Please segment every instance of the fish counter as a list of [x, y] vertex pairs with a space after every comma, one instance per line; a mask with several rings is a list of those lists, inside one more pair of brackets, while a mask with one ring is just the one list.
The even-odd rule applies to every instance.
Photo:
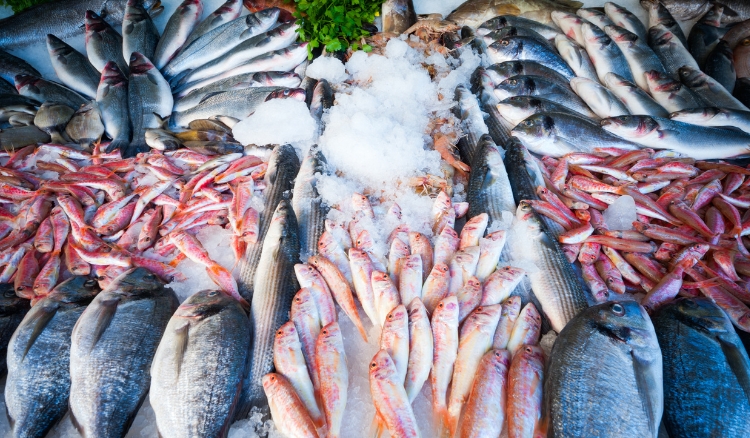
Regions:
[[0, 422], [0, 433], [15, 437], [140, 436], [329, 437], [738, 436], [750, 436], [750, 361], [744, 345], [750, 326], [750, 177], [750, 8], [743, 0], [645, 0], [621, 3], [551, 0], [385, 1], [376, 23], [380, 30], [356, 43], [362, 50], [326, 52], [303, 40], [305, 23], [291, 18], [295, 5], [252, 0], [119, 1], [67, 0], [29, 8], [0, 22], [0, 338], [6, 419]]

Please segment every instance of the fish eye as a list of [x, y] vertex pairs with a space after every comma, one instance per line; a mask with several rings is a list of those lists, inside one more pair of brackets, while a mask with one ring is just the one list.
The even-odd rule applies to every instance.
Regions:
[[525, 350], [527, 353], [531, 353], [532, 351], [531, 347], [528, 347], [528, 345], [525, 349]]
[[148, 280], [152, 280], [156, 279], [156, 276], [154, 274], [150, 273], [144, 276], [144, 278]]
[[93, 287], [96, 285], [96, 281], [92, 280], [87, 280], [84, 284], [84, 286], [88, 288]]
[[442, 302], [440, 303], [439, 303], [438, 307], [440, 308], [444, 308], [444, 303]]
[[277, 332], [277, 335], [281, 335], [283, 334], [283, 330], [279, 329]]
[[509, 45], [509, 41], [505, 40], [502, 40], [501, 43], [501, 45], [505, 46]]
[[370, 364], [370, 368], [373, 369], [377, 366], [376, 363], [377, 362], [373, 362]]
[[208, 293], [208, 295], [209, 297], [213, 297], [217, 295], [217, 291], [212, 291]]
[[517, 80], [515, 79], [511, 79], [507, 82], [511, 85], [515, 85], [517, 84]]
[[611, 306], [611, 309], [614, 314], [618, 316], [622, 316], [625, 314], [625, 310], [623, 306], [618, 303], [616, 303]]
[[327, 329], [323, 329], [325, 330], [322, 330], [322, 334], [326, 335], [328, 334], [328, 330]]
[[387, 316], [388, 320], [392, 320], [393, 318], [393, 314], [390, 314]]

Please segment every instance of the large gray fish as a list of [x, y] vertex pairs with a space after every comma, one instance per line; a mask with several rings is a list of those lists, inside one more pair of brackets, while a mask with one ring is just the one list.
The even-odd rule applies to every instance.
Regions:
[[531, 38], [519, 36], [513, 37], [506, 37], [490, 45], [487, 52], [491, 62], [497, 63], [514, 60], [524, 60], [535, 61], [552, 69], [560, 73], [565, 76], [575, 76], [573, 72], [563, 59], [551, 48]]
[[256, 273], [251, 305], [251, 316], [252, 334], [249, 377], [244, 381], [238, 409], [238, 418], [244, 418], [251, 407], [266, 409], [268, 404], [261, 382], [262, 377], [274, 370], [273, 353], [273, 345], [277, 329], [288, 320], [293, 298], [299, 287], [294, 271], [294, 264], [299, 263], [300, 247], [298, 236], [298, 224], [289, 200], [281, 200], [271, 218], [265, 218], [270, 222], [267, 233], [262, 243], [262, 249]]
[[714, 48], [708, 56], [706, 60], [704, 69], [706, 73], [713, 78], [731, 93], [734, 89], [737, 77], [734, 63], [733, 52], [728, 42], [721, 40]]
[[122, 23], [123, 47], [123, 55], [124, 59], [131, 59], [132, 53], [137, 52], [149, 59], [153, 58], [156, 46], [159, 40], [159, 33], [150, 16], [140, 0], [128, 0], [127, 5]]
[[462, 85], [456, 87], [454, 98], [456, 104], [453, 109], [454, 114], [458, 117], [461, 122], [462, 131], [464, 135], [458, 141], [458, 148], [462, 161], [466, 163], [472, 163], [479, 149], [479, 140], [482, 135], [488, 133], [488, 129], [483, 119], [483, 114], [476, 96]]
[[181, 72], [198, 67], [225, 54], [238, 44], [269, 29], [278, 19], [279, 8], [271, 8], [260, 12], [235, 19], [211, 30], [196, 39], [188, 45], [183, 47], [178, 53], [162, 70], [165, 76], [171, 79]]
[[230, 92], [255, 87], [277, 87], [292, 88], [300, 86], [301, 80], [299, 76], [290, 72], [257, 72], [234, 76], [214, 82], [201, 88], [198, 88], [186, 93], [179, 93], [175, 95], [174, 112], [182, 112], [196, 106], [204, 100], [214, 95], [225, 92]]
[[581, 98], [573, 92], [569, 84], [563, 85], [549, 81], [541, 77], [529, 76], [515, 76], [503, 82], [496, 87], [494, 91], [495, 97], [499, 100], [503, 100], [515, 96], [535, 96], [542, 97], [565, 106], [583, 116], [595, 118], [596, 116]]
[[744, 436], [750, 428], [750, 359], [731, 323], [723, 311], [707, 298], [683, 298], [667, 304], [652, 319], [663, 357], [664, 391], [664, 412], [663, 423], [670, 436]]
[[565, 113], [575, 116], [580, 116], [580, 114], [567, 108], [566, 106], [549, 100], [542, 97], [526, 96], [515, 96], [497, 103], [498, 112], [514, 127], [527, 118], [539, 113]]
[[488, 213], [490, 226], [493, 222], [502, 222], [502, 212], [506, 211], [512, 214], [517, 210], [505, 165], [496, 145], [489, 135], [485, 134], [478, 140], [477, 152], [471, 165], [471, 171], [467, 192], [467, 199], [469, 203], [468, 217], [472, 218], [482, 213]]
[[673, 120], [696, 125], [715, 127], [734, 127], [750, 134], [750, 111], [741, 111], [715, 107], [708, 107], [674, 112], [668, 116]]
[[7, 369], [6, 364], [6, 360], [8, 345], [14, 332], [25, 316], [30, 307], [29, 300], [17, 296], [14, 290], [13, 284], [8, 283], [0, 285], [0, 375], [4, 375]]
[[657, 102], [668, 111], [677, 111], [685, 109], [707, 106], [705, 102], [700, 95], [694, 92], [688, 87], [661, 72], [651, 71], [645, 74], [648, 86], [648, 90], [653, 98]]
[[18, 75], [31, 75], [41, 77], [40, 73], [24, 60], [0, 49], [0, 77], [13, 84], [14, 78]]
[[25, 317], [14, 334], [8, 346], [8, 376], [5, 388], [5, 398], [8, 417], [12, 427], [11, 435], [15, 437], [44, 437], [68, 411], [68, 400], [71, 380], [69, 371], [71, 338], [73, 328], [82, 313], [100, 290], [96, 280], [77, 275], [60, 284], [48, 295], [40, 300]]
[[116, 63], [118, 67], [124, 74], [128, 75], [128, 62], [123, 56], [123, 40], [119, 33], [103, 19], [92, 11], [86, 11], [85, 20], [86, 37], [85, 40], [87, 56], [92, 65], [99, 71], [102, 72], [107, 62], [112, 61]]
[[96, 90], [100, 77], [100, 73], [89, 61], [86, 57], [55, 36], [51, 34], [47, 36], [47, 46], [51, 62], [57, 76], [66, 86], [73, 90], [78, 92], [87, 97], [92, 98], [96, 95]]
[[587, 78], [595, 81], [599, 80], [596, 70], [589, 55], [584, 48], [571, 39], [564, 35], [558, 35], [555, 39], [555, 45], [561, 57], [570, 67], [577, 77]]
[[693, 125], [668, 119], [644, 116], [622, 116], [602, 120], [601, 124], [604, 129], [620, 137], [647, 147], [659, 149], [670, 149], [699, 160], [714, 159], [723, 159], [750, 154], [750, 134], [733, 129], [716, 128]]
[[149, 150], [145, 142], [145, 130], [149, 128], [162, 128], [163, 120], [170, 115], [173, 105], [173, 99], [169, 85], [158, 70], [148, 59], [138, 52], [133, 52], [130, 58], [130, 73], [128, 87], [128, 101], [132, 133], [132, 140], [130, 145], [122, 151], [123, 157], [134, 157], [137, 153]]
[[6, 152], [12, 152], [19, 148], [33, 144], [44, 143], [48, 143], [50, 140], [50, 136], [44, 132], [40, 130], [35, 126], [31, 125], [32, 126], [26, 126], [12, 127], [8, 129], [4, 129], [0, 134], [0, 149]]
[[225, 437], [231, 424], [247, 362], [248, 348], [250, 344], [250, 324], [247, 316], [237, 300], [222, 291], [208, 290], [194, 293], [180, 306], [170, 320], [154, 356], [151, 372], [150, 402], [154, 409], [159, 435], [163, 437], [180, 437], [203, 436]]
[[554, 40], [556, 36], [560, 34], [560, 30], [555, 27], [546, 25], [531, 19], [513, 15], [502, 15], [490, 19], [481, 24], [476, 31], [477, 35], [482, 36], [492, 32], [498, 30], [508, 27], [520, 27], [530, 29], [536, 32], [549, 40]]
[[127, 150], [129, 146], [131, 133], [128, 99], [128, 80], [118, 68], [115, 62], [109, 61], [103, 68], [101, 80], [97, 91], [96, 100], [106, 132], [112, 140], [107, 148], [108, 151], [115, 150]]
[[604, 31], [589, 23], [583, 23], [581, 27], [585, 44], [585, 48], [595, 68], [600, 82], [604, 83], [604, 78], [608, 72], [613, 72], [619, 74], [626, 79], [633, 81], [633, 75], [627, 60], [619, 47]]
[[327, 80], [321, 78], [315, 85], [310, 95], [309, 107], [311, 115], [318, 125], [318, 134], [323, 133], [324, 125], [322, 118], [325, 110], [330, 109], [334, 103], [334, 93], [332, 88]]
[[517, 60], [513, 60], [491, 65], [485, 69], [486, 72], [495, 83], [498, 84], [514, 76], [527, 75], [539, 76], [554, 82], [567, 84], [575, 75], [570, 75], [565, 72], [558, 72], [535, 61]]
[[170, 127], [175, 128], [180, 126], [185, 127], [192, 121], [198, 119], [205, 119], [217, 115], [233, 117], [239, 119], [244, 119], [253, 114], [257, 107], [265, 101], [276, 98], [295, 98], [299, 100], [304, 100], [304, 90], [298, 89], [288, 89], [277, 87], [252, 87], [233, 91], [216, 93], [205, 98], [197, 105], [184, 111], [173, 113], [169, 121]]
[[83, 436], [124, 437], [148, 392], [150, 384], [150, 367], [154, 354], [171, 316], [178, 306], [177, 296], [157, 276], [142, 268], [136, 268], [127, 271], [120, 276], [105, 290], [99, 293], [83, 313], [73, 329], [70, 359], [71, 386], [70, 391], [70, 409], [72, 422]]
[[640, 3], [642, 7], [648, 11], [648, 28], [661, 24], [679, 39], [684, 46], [688, 47], [687, 39], [679, 23], [674, 18], [667, 8], [658, 0], [641, 0]]
[[638, 145], [604, 131], [597, 122], [580, 117], [562, 113], [540, 113], [532, 116], [517, 125], [512, 131], [512, 135], [520, 139], [523, 144], [531, 151], [543, 155], [549, 155], [559, 157], [571, 152], [593, 152], [594, 148], [601, 147], [615, 147], [632, 150], [638, 149]]
[[168, 61], [172, 59], [184, 44], [195, 27], [197, 25], [203, 10], [202, 0], [184, 0], [177, 8], [168, 21], [156, 47], [153, 61], [156, 67], [160, 69], [166, 65]]
[[626, 107], [612, 92], [597, 81], [593, 81], [586, 78], [574, 78], [571, 82], [571, 86], [578, 95], [598, 117], [609, 117], [627, 114], [631, 114]]
[[698, 64], [680, 40], [669, 30], [663, 24], [659, 24], [650, 28], [648, 32], [648, 44], [660, 59], [667, 72], [674, 78], [678, 78], [677, 70], [683, 66], [688, 66], [695, 69], [701, 70]]
[[233, 20], [239, 17], [239, 16], [242, 11], [242, 0], [227, 0], [227, 1], [201, 21], [192, 31], [182, 46], [186, 47], [196, 39], [213, 29]]
[[[0, 22], [0, 48], [19, 48], [31, 44], [45, 42], [46, 35], [52, 33], [63, 39], [70, 38], [82, 34], [84, 30], [84, 18], [86, 10], [91, 10], [103, 17], [112, 25], [118, 26], [123, 19], [125, 8], [125, 2], [121, 0], [116, 1], [102, 0], [63, 0], [54, 2], [33, 6]], [[158, 0], [146, 0], [145, 5], [148, 9], [155, 5], [154, 13], [158, 12]]]
[[522, 36], [532, 39], [550, 48], [554, 48], [549, 40], [548, 40], [540, 34], [531, 29], [520, 27], [508, 27], [483, 35], [481, 38], [486, 46], [507, 37]]
[[404, 32], [412, 26], [416, 21], [416, 14], [412, 0], [388, 0], [382, 3], [382, 31], [385, 33], [394, 33], [398, 35]]
[[44, 102], [49, 100], [59, 102], [75, 109], [86, 103], [87, 99], [70, 89], [54, 82], [47, 81], [39, 77], [28, 75], [17, 75], [14, 81], [16, 88], [21, 95], [29, 97], [39, 102]]
[[465, 2], [447, 16], [446, 20], [456, 23], [461, 26], [468, 26], [472, 28], [476, 28], [488, 20], [504, 14], [521, 16], [545, 24], [552, 24], [550, 13], [556, 10], [562, 10], [568, 12], [572, 12], [581, 7], [582, 3], [576, 1], [562, 0], [470, 0]]
[[[657, 437], [663, 410], [662, 356], [653, 326], [645, 310], [635, 301], [614, 302], [600, 304], [582, 311], [559, 334], [552, 349], [544, 384], [544, 404], [549, 420], [548, 432], [550, 437], [587, 436], [610, 437]], [[595, 411], [589, 408], [597, 405]]]
[[669, 114], [667, 110], [657, 103], [648, 93], [631, 82], [614, 73], [610, 72], [605, 77], [605, 84], [609, 90], [621, 100], [626, 106], [631, 114], [651, 115], [657, 117], [665, 117]]
[[[681, 21], [687, 21], [696, 19], [702, 16], [712, 7], [712, 3], [708, 0], [658, 0], [666, 7], [673, 17]], [[643, 3], [647, 3], [653, 0], [641, 0], [641, 5], [645, 7]]]
[[300, 260], [306, 260], [311, 256], [318, 254], [317, 244], [325, 228], [325, 219], [329, 209], [323, 202], [316, 188], [318, 177], [327, 172], [326, 167], [327, 163], [323, 154], [317, 147], [312, 147], [302, 162], [293, 190], [292, 205], [299, 227], [299, 240], [301, 249]]
[[604, 5], [604, 9], [606, 16], [610, 18], [616, 26], [623, 28], [634, 34], [645, 43], [646, 37], [646, 28], [639, 18], [627, 9], [613, 2], [606, 2]]
[[710, 103], [714, 106], [737, 110], [748, 111], [748, 108], [737, 99], [723, 86], [712, 77], [701, 71], [694, 70], [686, 66], [679, 69], [680, 80], [705, 101]]
[[[664, 72], [666, 71], [661, 61], [647, 43], [646, 39], [640, 37], [624, 28], [617, 26], [608, 26], [604, 28], [605, 33], [615, 42], [622, 52], [629, 66], [636, 84], [646, 91], [648, 87], [643, 73], [654, 70]], [[606, 82], [606, 76], [602, 83]], [[612, 73], [619, 73], [615, 71]]]
[[692, 28], [688, 37], [687, 44], [685, 45], [698, 64], [702, 68], [705, 66], [705, 62], [708, 56], [722, 37], [728, 30], [721, 27], [721, 18], [724, 7], [717, 4], [712, 7]]

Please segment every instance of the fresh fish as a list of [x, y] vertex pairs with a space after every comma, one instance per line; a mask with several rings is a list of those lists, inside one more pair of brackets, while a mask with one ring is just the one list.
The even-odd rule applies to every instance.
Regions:
[[[602, 120], [602, 126], [606, 131], [644, 146], [660, 149], [670, 149], [700, 160], [711, 159], [724, 159], [747, 154], [750, 150], [750, 135], [746, 133], [732, 129], [706, 127], [693, 125], [673, 120], [644, 116], [622, 116], [618, 117]], [[711, 144], [712, 148], [706, 148], [705, 144]]]
[[584, 101], [573, 92], [569, 85], [564, 86], [548, 81], [544, 78], [532, 76], [517, 76], [506, 80], [497, 87], [494, 91], [495, 97], [500, 100], [515, 96], [534, 96], [541, 97], [566, 106], [570, 109], [586, 117], [594, 117], [596, 116], [589, 108]]
[[71, 383], [69, 370], [71, 339], [73, 328], [83, 311], [99, 291], [97, 281], [77, 275], [60, 284], [47, 296], [38, 301], [30, 312], [26, 315], [11, 339], [8, 348], [8, 376], [5, 388], [5, 399], [13, 436], [45, 436], [64, 415], [68, 409], [68, 397]]
[[613, 2], [606, 2], [604, 5], [605, 14], [612, 20], [615, 25], [624, 29], [634, 34], [645, 44], [646, 38], [646, 29], [640, 19], [627, 9]]
[[679, 111], [668, 115], [673, 120], [696, 125], [712, 127], [734, 127], [750, 134], [750, 112], [746, 111], [731, 110], [722, 108], [710, 107], [702, 108]]
[[382, 17], [382, 31], [385, 33], [402, 34], [416, 22], [416, 15], [413, 4], [411, 0], [388, 0], [383, 3], [381, 15]]
[[487, 52], [491, 62], [498, 63], [515, 60], [524, 60], [537, 62], [548, 67], [564, 76], [574, 76], [575, 74], [563, 59], [552, 48], [528, 37], [516, 36], [514, 37], [507, 37], [493, 43], [489, 46]]
[[138, 153], [150, 150], [145, 142], [145, 130], [149, 128], [161, 128], [163, 119], [170, 115], [173, 105], [173, 99], [169, 85], [149, 59], [136, 51], [130, 57], [130, 74], [128, 84], [128, 98], [129, 112], [132, 129], [132, 140], [129, 146], [121, 151], [124, 158], [133, 157]]
[[272, 8], [235, 19], [212, 29], [197, 38], [188, 45], [184, 46], [178, 53], [162, 70], [165, 76], [171, 79], [181, 72], [196, 68], [223, 55], [242, 42], [268, 30], [277, 20], [279, 13], [279, 8]]
[[202, 0], [184, 0], [177, 8], [166, 24], [164, 31], [158, 41], [153, 58], [154, 65], [161, 70], [176, 54], [183, 46], [196, 25], [197, 25], [203, 10]]
[[538, 432], [542, 410], [544, 373], [544, 355], [541, 347], [530, 345], [524, 345], [518, 353], [513, 356], [508, 373], [508, 397], [507, 410], [509, 438], [519, 438], [533, 436]]
[[563, 32], [563, 34], [570, 38], [578, 44], [582, 46], [585, 44], [582, 31], [582, 24], [585, 22], [591, 24], [589, 21], [575, 14], [561, 11], [555, 11], [550, 14], [553, 21]]
[[2, 50], [0, 50], [0, 77], [13, 84], [14, 78], [18, 75], [29, 75], [41, 77], [40, 73], [24, 60], [9, 53]]
[[86, 103], [87, 99], [74, 91], [54, 82], [47, 81], [39, 77], [28, 75], [17, 75], [14, 80], [16, 88], [21, 95], [29, 97], [39, 102], [53, 101], [61, 103], [75, 109]]
[[599, 80], [596, 70], [585, 48], [579, 45], [564, 35], [558, 35], [555, 39], [555, 44], [558, 51], [563, 60], [568, 64], [577, 77], [587, 78], [595, 81]]
[[721, 40], [715, 47], [706, 59], [704, 70], [706, 74], [712, 77], [731, 93], [734, 89], [737, 76], [734, 64], [733, 52], [728, 42]]
[[527, 118], [538, 113], [565, 113], [576, 116], [579, 114], [558, 103], [546, 99], [541, 97], [523, 96], [515, 96], [504, 100], [497, 104], [498, 111], [502, 114], [504, 118], [510, 122], [513, 128]]
[[705, 60], [713, 50], [727, 30], [721, 27], [721, 18], [724, 7], [717, 4], [700, 19], [691, 29], [687, 42], [685, 45], [700, 67], [705, 67]]
[[275, 332], [288, 319], [293, 297], [299, 288], [294, 271], [294, 264], [299, 261], [300, 252], [297, 221], [289, 201], [281, 200], [275, 210], [272, 217], [264, 217], [265, 221], [269, 222], [267, 232], [262, 241], [262, 249], [256, 272], [251, 304], [252, 350], [250, 360], [249, 376], [244, 381], [236, 418], [245, 418], [251, 407], [266, 408], [267, 402], [260, 380], [263, 376], [273, 370], [273, 347]]
[[175, 293], [153, 274], [142, 267], [128, 270], [117, 278], [108, 288], [97, 295], [81, 316], [73, 329], [70, 360], [71, 387], [70, 392], [70, 412], [73, 423], [82, 435], [120, 437], [125, 435], [148, 391], [150, 382], [149, 371], [154, 354], [171, 316], [179, 305]]
[[324, 111], [331, 108], [334, 103], [334, 93], [332, 88], [328, 81], [324, 79], [320, 79], [316, 84], [312, 91], [310, 105], [309, 105], [311, 116], [313, 117], [320, 127], [320, 133], [325, 127], [322, 119]]
[[[748, 426], [748, 416], [742, 414], [750, 409], [750, 360], [731, 322], [721, 309], [706, 298], [683, 298], [665, 305], [652, 319], [664, 362], [664, 412], [663, 423], [670, 436], [695, 436], [716, 434], [722, 436], [742, 435]], [[705, 379], [694, 380], [693, 375], [706, 375]], [[718, 394], [715, 388], [722, 388]]]
[[[600, 304], [585, 310], [572, 320], [558, 336], [551, 352], [544, 389], [544, 406], [549, 419], [549, 433], [555, 436], [647, 436], [656, 437], [663, 410], [662, 355], [653, 326], [645, 310], [634, 301], [614, 302]], [[583, 407], [597, 405], [596, 413]]]
[[218, 27], [239, 17], [242, 11], [242, 1], [238, 0], [228, 0], [205, 18], [198, 24], [195, 27], [188, 36], [187, 40], [183, 43], [182, 47], [186, 47], [189, 45], [196, 39], [210, 31]]
[[458, 330], [459, 322], [459, 306], [455, 296], [449, 296], [440, 301], [434, 310], [431, 321], [432, 332], [434, 343], [432, 370], [430, 377], [432, 392], [432, 401], [434, 416], [444, 425], [448, 425], [449, 421], [447, 399], [448, 389], [453, 373], [459, 345], [459, 334]]
[[603, 30], [607, 26], [614, 24], [610, 18], [601, 10], [593, 8], [582, 8], [576, 11], [577, 15], [595, 25]]
[[720, 107], [732, 110], [745, 111], [750, 110], [738, 100], [723, 86], [710, 76], [700, 71], [694, 70], [686, 66], [679, 69], [680, 78], [683, 84], [687, 85], [690, 89], [701, 97], [704, 101], [709, 102], [714, 106]]
[[106, 64], [111, 61], [115, 62], [117, 66], [124, 74], [128, 75], [128, 64], [123, 56], [122, 49], [123, 44], [122, 37], [103, 19], [93, 11], [86, 11], [85, 19], [86, 33], [85, 43], [87, 56], [90, 62], [98, 71], [102, 72]]
[[679, 82], [675, 81], [671, 77], [656, 71], [652, 71], [645, 74], [648, 85], [648, 90], [656, 102], [670, 112], [693, 108], [699, 108], [705, 106], [703, 99], [696, 93]]
[[315, 368], [321, 385], [320, 390], [320, 398], [326, 420], [328, 436], [334, 438], [339, 437], [342, 424], [344, 420], [344, 410], [347, 404], [348, 382], [349, 378], [347, 362], [342, 334], [338, 323], [333, 322], [327, 326], [323, 327], [316, 342], [316, 361]]
[[429, 318], [427, 311], [420, 298], [416, 298], [407, 306], [408, 316], [409, 345], [408, 362], [408, 366], [406, 376], [405, 389], [410, 402], [414, 401], [428, 378], [432, 367], [433, 351], [434, 346], [433, 341], [433, 336]]
[[311, 438], [318, 438], [316, 427], [309, 415], [303, 403], [298, 396], [290, 382], [282, 375], [274, 373], [270, 373], [262, 377], [262, 383], [265, 394], [269, 401], [271, 416], [280, 432], [285, 436]]
[[584, 78], [573, 78], [570, 83], [572, 88], [596, 115], [601, 118], [629, 114], [628, 110], [622, 102], [609, 90], [597, 82]]
[[501, 435], [505, 419], [506, 401], [508, 394], [508, 371], [510, 367], [511, 355], [505, 350], [493, 349], [486, 353], [481, 360], [474, 380], [469, 398], [467, 402], [459, 433], [460, 438], [495, 436]]
[[[634, 78], [636, 84], [646, 91], [648, 88], [644, 73], [653, 70], [665, 73], [664, 67], [661, 61], [654, 52], [648, 45], [645, 36], [643, 39], [635, 34], [625, 29], [618, 26], [609, 26], [604, 28], [605, 33], [615, 42], [622, 52], [629, 66]], [[606, 76], [602, 83], [606, 81]]]
[[683, 46], [688, 47], [688, 43], [680, 25], [674, 18], [668, 9], [664, 6], [660, 0], [641, 0], [640, 2], [642, 7], [648, 11], [648, 29], [660, 24], [662, 25], [679, 39]]
[[47, 47], [52, 65], [58, 78], [68, 87], [88, 97], [94, 97], [100, 76], [99, 71], [90, 63], [86, 57], [55, 36], [51, 34], [47, 36]]
[[112, 139], [107, 150], [128, 150], [131, 132], [128, 99], [128, 80], [118, 68], [115, 62], [109, 60], [102, 70], [101, 80], [97, 89], [96, 102], [101, 113], [101, 118], [106, 132]]
[[605, 84], [609, 90], [623, 102], [631, 114], [637, 114], [648, 115], [656, 117], [666, 117], [668, 114], [667, 110], [657, 103], [648, 93], [631, 82], [626, 80], [615, 73], [610, 72], [605, 77]]
[[124, 16], [122, 22], [123, 48], [123, 59], [130, 59], [132, 64], [132, 54], [137, 52], [149, 60], [153, 59], [156, 46], [159, 40], [159, 33], [150, 16], [146, 9], [140, 0], [128, 0]]
[[700, 71], [699, 65], [679, 39], [663, 24], [659, 24], [650, 28], [648, 32], [648, 44], [660, 59], [664, 68], [674, 79], [678, 79], [677, 71], [680, 67], [687, 66]]
[[504, 38], [519, 36], [526, 37], [536, 41], [545, 46], [553, 48], [549, 40], [533, 30], [527, 28], [517, 27], [507, 27], [502, 29], [492, 32], [481, 37], [485, 45], [489, 45]]
[[198, 435], [224, 436], [232, 421], [246, 364], [250, 342], [250, 326], [248, 318], [238, 301], [222, 291], [206, 290], [191, 295], [176, 311], [169, 321], [155, 354], [151, 368], [150, 401], [155, 413], [157, 427], [161, 436], [184, 437]]
[[534, 61], [525, 61], [507, 61], [497, 64], [493, 64], [485, 69], [486, 72], [496, 84], [500, 83], [515, 76], [529, 75], [542, 77], [553, 82], [566, 84], [575, 76], [559, 72]]
[[301, 250], [300, 260], [305, 260], [318, 253], [317, 246], [319, 239], [325, 229], [325, 219], [328, 213], [328, 207], [324, 205], [316, 188], [318, 177], [317, 175], [326, 173], [326, 159], [320, 150], [316, 148], [311, 148], [302, 163], [293, 190], [292, 204], [299, 227], [299, 238]]
[[560, 0], [524, 0], [520, 1], [500, 0], [471, 0], [462, 4], [447, 16], [445, 20], [453, 22], [461, 26], [468, 26], [472, 28], [476, 28], [488, 20], [501, 15], [516, 15], [548, 25], [552, 24], [550, 13], [556, 10], [561, 10], [572, 12], [581, 7], [582, 3], [576, 1]]
[[411, 406], [410, 401], [402, 384], [401, 377], [393, 360], [386, 350], [380, 349], [373, 358], [369, 366], [370, 389], [372, 394], [376, 412], [376, 421], [386, 428], [392, 437], [416, 438], [420, 436], [416, 418]]
[[84, 149], [90, 149], [93, 142], [97, 142], [104, 133], [104, 126], [102, 123], [98, 106], [95, 101], [91, 101], [78, 109], [67, 125], [65, 131], [67, 136], [77, 143]]
[[478, 150], [478, 143], [480, 136], [489, 132], [483, 118], [483, 114], [476, 96], [463, 86], [459, 85], [455, 91], [455, 100], [457, 104], [452, 111], [461, 121], [462, 130], [465, 135], [460, 138], [457, 146], [462, 160], [466, 163], [472, 163]]
[[633, 75], [627, 60], [619, 47], [604, 31], [589, 23], [582, 23], [582, 30], [585, 44], [584, 46], [596, 70], [597, 76], [600, 82], [604, 83], [606, 74], [610, 72], [615, 72], [628, 80], [633, 81]]
[[725, 7], [724, 14], [722, 18], [722, 22], [729, 24], [743, 22], [750, 19], [750, 8], [747, 3], [742, 0], [723, 0], [719, 3]]
[[477, 152], [476, 161], [472, 163], [472, 171], [470, 175], [467, 198], [469, 203], [468, 217], [473, 218], [483, 213], [487, 214], [489, 218], [489, 225], [498, 222], [503, 223], [503, 212], [513, 212], [516, 208], [508, 176], [501, 156], [496, 145], [487, 134], [480, 138]]
[[[674, 17], [679, 20], [684, 21], [692, 20], [704, 15], [712, 6], [708, 0], [690, 0], [686, 1], [682, 0], [659, 0]], [[645, 2], [652, 1], [650, 0], [641, 0], [641, 5]]]
[[0, 148], [6, 152], [12, 152], [25, 146], [41, 143], [48, 143], [50, 140], [50, 136], [32, 125], [32, 126], [13, 127], [0, 132]]
[[498, 30], [508, 27], [517, 27], [530, 29], [550, 40], [554, 40], [556, 36], [560, 34], [560, 31], [554, 27], [543, 24], [535, 20], [513, 15], [502, 15], [490, 19], [481, 24], [476, 31], [477, 35], [482, 36], [492, 32]]
[[67, 124], [75, 112], [74, 108], [52, 101], [47, 101], [40, 106], [34, 118], [34, 125], [41, 130], [49, 134], [53, 142], [60, 144], [68, 143], [62, 135]]
[[399, 303], [387, 316], [382, 329], [379, 346], [382, 350], [386, 351], [392, 359], [396, 370], [396, 377], [399, 383], [404, 384], [406, 377], [410, 349], [409, 328], [408, 315], [405, 306]]

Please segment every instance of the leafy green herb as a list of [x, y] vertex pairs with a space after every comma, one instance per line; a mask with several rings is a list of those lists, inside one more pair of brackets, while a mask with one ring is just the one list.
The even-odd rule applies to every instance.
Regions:
[[11, 7], [14, 13], [18, 13], [30, 7], [35, 5], [49, 2], [50, 0], [0, 0], [0, 5], [7, 6]]
[[313, 49], [323, 46], [328, 51], [338, 51], [350, 47], [354, 50], [362, 49], [368, 53], [372, 48], [366, 44], [361, 44], [361, 39], [371, 34], [362, 26], [373, 22], [381, 7], [383, 0], [294, 0], [296, 4], [294, 15], [300, 25], [299, 33], [302, 40], [309, 42], [308, 49], [309, 56], [311, 59]]

